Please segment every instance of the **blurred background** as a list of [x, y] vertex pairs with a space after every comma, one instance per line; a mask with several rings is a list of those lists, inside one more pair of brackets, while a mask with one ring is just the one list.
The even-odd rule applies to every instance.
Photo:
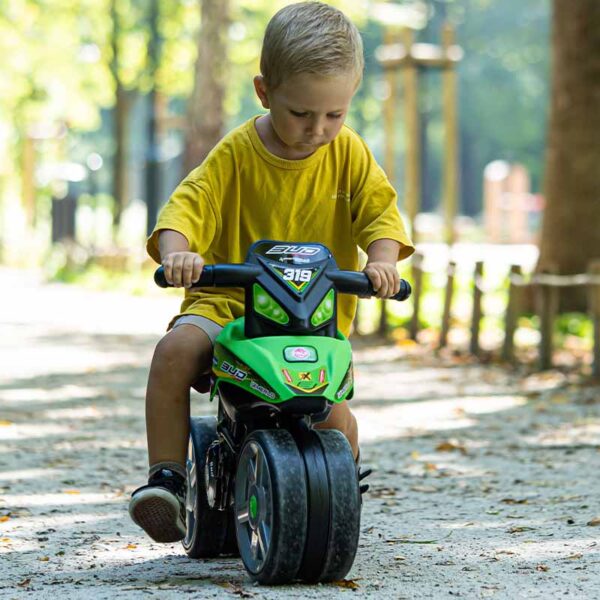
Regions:
[[[423, 259], [406, 265], [406, 277], [415, 278], [415, 267], [421, 269], [424, 307], [409, 337], [417, 339], [419, 331], [451, 329], [472, 317], [474, 282], [489, 293], [482, 314], [484, 332], [498, 329], [488, 344], [497, 345], [504, 334], [500, 325], [508, 303], [509, 269], [518, 268], [524, 274], [589, 275], [586, 281], [553, 280], [564, 291], [554, 312], [569, 314], [563, 330], [576, 329], [588, 351], [592, 346], [594, 320], [589, 299], [595, 285], [593, 259], [600, 259], [600, 109], [600, 7], [596, 0], [395, 0], [339, 0], [330, 2], [351, 17], [364, 35], [366, 71], [347, 122], [366, 139], [398, 191], [400, 208], [412, 230]], [[251, 81], [257, 72], [263, 30], [274, 11], [291, 2], [271, 0], [3, 0], [0, 7], [0, 262], [9, 268], [42, 268], [47, 278], [110, 287], [122, 285], [141, 293], [150, 285], [143, 241], [155, 222], [157, 212], [182, 177], [201, 160], [224, 133], [261, 111]], [[407, 326], [415, 307], [382, 309], [371, 301], [362, 310], [363, 331]], [[529, 293], [524, 293], [521, 313], [540, 337], [541, 317]], [[473, 276], [476, 261], [485, 261], [484, 275]], [[457, 274], [448, 300], [449, 268]], [[525, 289], [537, 289], [545, 282], [530, 280]], [[446, 302], [449, 322], [442, 323]]]

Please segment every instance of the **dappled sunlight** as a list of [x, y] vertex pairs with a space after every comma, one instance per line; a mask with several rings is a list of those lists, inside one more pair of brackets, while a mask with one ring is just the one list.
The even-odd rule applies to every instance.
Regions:
[[48, 468], [40, 469], [42, 468], [33, 468], [31, 469], [22, 469], [11, 471], [0, 471], [0, 482], [11, 482], [23, 480], [28, 480], [42, 478], [52, 479], [64, 473], [64, 470]]
[[69, 488], [62, 486], [66, 489], [61, 493], [47, 493], [37, 492], [33, 494], [0, 494], [0, 506], [1, 508], [14, 506], [27, 507], [40, 507], [51, 506], [55, 508], [63, 506], [76, 507], [80, 505], [98, 504], [104, 505], [124, 502], [123, 494], [87, 492], [82, 492], [77, 489]]
[[452, 430], [463, 429], [475, 426], [478, 421], [469, 415], [480, 415], [504, 411], [524, 405], [527, 401], [523, 396], [460, 397], [440, 400], [415, 401], [408, 403], [400, 402], [391, 406], [379, 407], [364, 404], [354, 410], [359, 426], [359, 437], [362, 442], [373, 442], [378, 440], [417, 435], [430, 431]]
[[12, 402], [22, 404], [41, 402], [68, 402], [74, 400], [88, 400], [98, 397], [99, 393], [98, 389], [94, 387], [70, 384], [51, 388], [31, 387], [22, 387], [16, 388], [0, 389], [0, 403]]
[[[67, 436], [73, 434], [72, 430], [69, 426], [65, 426], [57, 424], [35, 423], [12, 423], [0, 426], [0, 441], [8, 441], [30, 439], [39, 439], [46, 438], [50, 436]], [[0, 447], [0, 452], [8, 451], [10, 450]]]
[[574, 423], [564, 424], [558, 427], [550, 427], [544, 428], [535, 434], [523, 436], [523, 442], [532, 446], [537, 446], [541, 448], [559, 446], [576, 446], [587, 445], [600, 448], [600, 419], [595, 419], [587, 423]]
[[63, 408], [43, 411], [43, 419], [68, 421], [71, 420], [88, 420], [129, 416], [137, 413], [128, 407], [112, 406], [108, 408], [93, 405], [85, 407]]

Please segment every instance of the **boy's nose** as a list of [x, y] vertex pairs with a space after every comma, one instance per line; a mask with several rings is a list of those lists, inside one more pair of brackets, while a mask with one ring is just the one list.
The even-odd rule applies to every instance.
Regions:
[[311, 122], [309, 131], [311, 135], [315, 137], [319, 137], [323, 136], [325, 129], [325, 121], [320, 118], [316, 118]]

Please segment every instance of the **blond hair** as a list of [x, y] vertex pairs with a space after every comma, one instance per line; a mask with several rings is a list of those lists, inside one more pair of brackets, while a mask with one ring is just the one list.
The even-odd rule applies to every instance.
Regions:
[[269, 89], [275, 89], [287, 78], [300, 73], [312, 73], [322, 75], [336, 75], [342, 73], [352, 72], [356, 77], [357, 85], [361, 78], [364, 64], [362, 39], [355, 25], [339, 10], [329, 5], [319, 2], [300, 2], [286, 7], [278, 11], [268, 23], [264, 37], [260, 65], [261, 73]]

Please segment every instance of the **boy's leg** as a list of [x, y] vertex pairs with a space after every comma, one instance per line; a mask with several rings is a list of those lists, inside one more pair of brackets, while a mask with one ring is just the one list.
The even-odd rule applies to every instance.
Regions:
[[357, 422], [349, 407], [347, 402], [343, 402], [339, 404], [334, 404], [327, 420], [315, 425], [315, 429], [335, 429], [341, 431], [347, 438], [352, 448], [354, 458], [357, 459], [358, 455], [358, 431]]
[[189, 432], [190, 400], [190, 388], [200, 375], [210, 370], [212, 355], [212, 344], [207, 334], [199, 327], [189, 324], [183, 324], [171, 330], [157, 345], [151, 365], [146, 396], [146, 420], [149, 460], [150, 467], [163, 463], [175, 463], [184, 468], [186, 458]]
[[189, 395], [190, 387], [200, 375], [209, 370], [212, 357], [212, 341], [200, 325], [182, 324], [173, 328], [157, 345], [151, 365], [146, 398], [147, 433], [150, 468], [148, 484], [134, 491], [129, 506], [129, 512], [134, 522], [144, 529], [153, 540], [160, 542], [174, 542], [185, 538], [185, 463], [189, 431]]

